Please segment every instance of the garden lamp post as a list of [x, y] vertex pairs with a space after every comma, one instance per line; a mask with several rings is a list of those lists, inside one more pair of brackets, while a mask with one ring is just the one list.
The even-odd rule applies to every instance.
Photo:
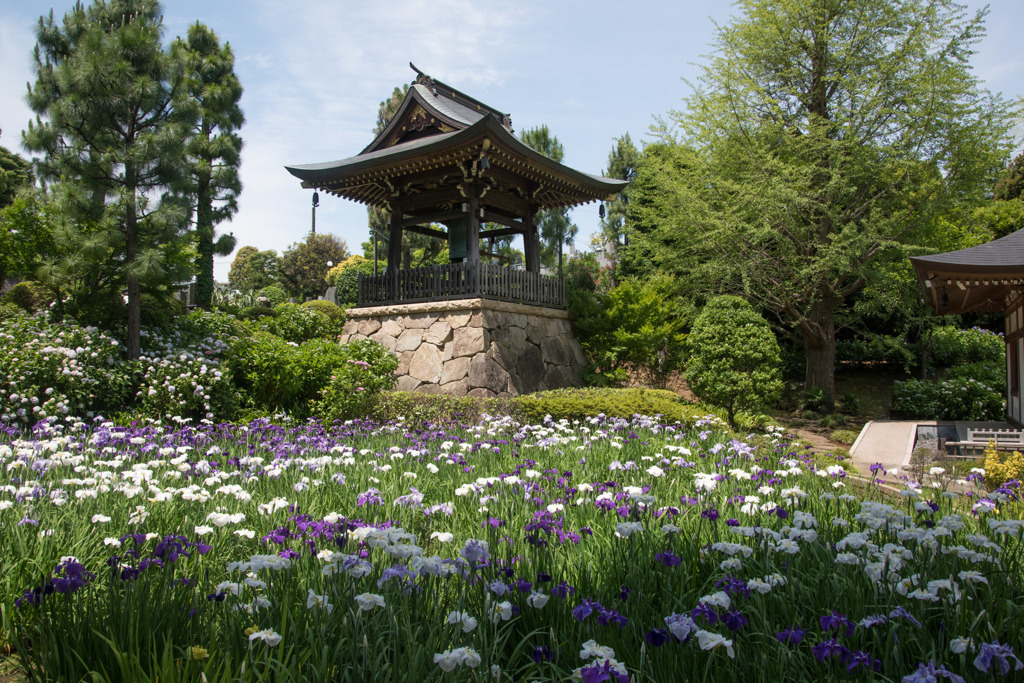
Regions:
[[311, 231], [314, 236], [316, 234], [315, 230], [316, 226], [316, 209], [319, 205], [319, 198], [318, 194], [315, 190], [312, 197], [312, 220]]

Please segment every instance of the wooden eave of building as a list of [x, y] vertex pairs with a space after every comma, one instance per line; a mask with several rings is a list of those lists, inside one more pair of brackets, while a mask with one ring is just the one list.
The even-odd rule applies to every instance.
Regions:
[[974, 247], [933, 255], [910, 258], [926, 301], [935, 314], [957, 314], [975, 312], [999, 312], [1005, 309], [1010, 298], [1024, 289], [1024, 230], [1019, 230], [1005, 237]]
[[[304, 188], [313, 188], [358, 202], [387, 209], [394, 199], [410, 192], [430, 193], [429, 186], [444, 180], [456, 186], [459, 182], [478, 180], [486, 183], [505, 184], [505, 199], [513, 200], [515, 195], [536, 209], [568, 207], [611, 198], [626, 187], [627, 181], [593, 176], [552, 161], [523, 143], [494, 116], [486, 115], [461, 130], [435, 134], [367, 152], [335, 162], [285, 167], [291, 174], [300, 179]], [[487, 155], [490, 166], [486, 171], [477, 167], [482, 154]], [[418, 100], [416, 95], [406, 98], [406, 103]], [[496, 194], [495, 202], [503, 193], [500, 189]], [[485, 195], [481, 203], [489, 204]]]

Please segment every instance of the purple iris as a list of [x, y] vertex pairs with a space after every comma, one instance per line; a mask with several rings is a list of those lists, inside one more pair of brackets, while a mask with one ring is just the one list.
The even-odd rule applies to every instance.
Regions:
[[1013, 646], [996, 642], [982, 644], [978, 655], [974, 661], [974, 666], [980, 671], [985, 672], [994, 671], [994, 664], [999, 665], [1000, 675], [1005, 676], [1009, 673], [1012, 662], [1015, 672], [1024, 669], [1024, 664], [1014, 653]]
[[845, 627], [845, 634], [848, 639], [853, 636], [855, 625], [850, 619], [834, 610], [830, 614], [820, 618], [819, 622], [822, 630], [828, 632], [835, 630], [839, 630]]
[[821, 641], [812, 648], [812, 653], [819, 662], [823, 662], [829, 658], [838, 656], [843, 664], [848, 663], [852, 655], [851, 651], [840, 644], [836, 638]]
[[703, 617], [706, 621], [708, 625], [713, 625], [719, 620], [719, 613], [709, 604], [701, 602], [696, 607], [692, 609], [690, 614], [691, 618], [695, 620], [699, 617]]
[[921, 663], [916, 671], [902, 678], [902, 683], [936, 683], [940, 677], [948, 679], [954, 683], [966, 683], [964, 678], [947, 670], [945, 666], [936, 667], [933, 660], [927, 664]]
[[781, 643], [795, 645], [799, 644], [803, 639], [805, 635], [805, 632], [802, 628], [794, 626], [794, 627], [784, 629], [784, 630], [775, 634], [775, 638]]
[[731, 608], [726, 614], [722, 616], [722, 621], [731, 631], [736, 632], [740, 630], [750, 622], [737, 608]]
[[718, 580], [714, 586], [722, 590], [728, 595], [741, 595], [746, 598], [750, 598], [750, 591], [745, 580], [736, 577], [729, 573], [728, 575]]
[[859, 666], [872, 670], [877, 672], [881, 670], [881, 661], [872, 658], [871, 654], [865, 651], [855, 651], [851, 654], [849, 663], [847, 666], [847, 671], [852, 671]]
[[655, 554], [655, 559], [661, 562], [667, 567], [677, 567], [681, 562], [681, 558], [670, 551], [662, 553]]
[[922, 624], [901, 605], [890, 612], [889, 617], [891, 619], [901, 618], [907, 620], [918, 628], [922, 628]]
[[660, 647], [668, 641], [669, 635], [667, 629], [653, 629], [645, 634], [645, 640], [654, 647]]
[[613, 681], [616, 683], [629, 683], [629, 676], [620, 673], [611, 664], [609, 660], [605, 660], [603, 664], [596, 664], [593, 666], [582, 668], [580, 671], [583, 683], [601, 683], [605, 681]]
[[375, 488], [371, 488], [357, 495], [357, 506], [361, 507], [365, 505], [383, 505], [383, 498], [381, 492]]
[[557, 597], [564, 599], [571, 595], [575, 594], [575, 588], [563, 580], [551, 589], [551, 594]]
[[582, 603], [574, 608], [572, 612], [573, 617], [578, 621], [584, 621], [594, 611], [595, 606], [600, 607], [599, 603], [595, 603], [589, 599], [584, 599]]
[[531, 653], [530, 656], [533, 661], [538, 664], [544, 661], [553, 661], [555, 656], [550, 647], [545, 645], [541, 646], [537, 646]]

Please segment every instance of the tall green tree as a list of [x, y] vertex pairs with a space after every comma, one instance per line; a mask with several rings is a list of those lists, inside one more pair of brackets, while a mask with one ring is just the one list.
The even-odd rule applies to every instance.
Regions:
[[242, 142], [237, 132], [245, 121], [239, 103], [243, 89], [234, 71], [234, 57], [229, 44], [221, 46], [215, 32], [198, 22], [189, 28], [186, 40], [177, 39], [172, 48], [183, 70], [183, 86], [190, 99], [178, 107], [192, 106], [194, 122], [185, 146], [192, 165], [190, 173], [195, 225], [196, 257], [195, 265], [197, 305], [205, 309], [211, 307], [214, 288], [214, 255], [228, 256], [235, 247], [235, 238], [229, 233], [215, 239], [215, 225], [230, 218], [237, 210], [237, 198], [242, 188], [239, 176]]
[[[543, 210], [539, 212], [536, 221], [541, 241], [541, 261], [549, 267], [557, 265], [557, 273], [561, 276], [563, 269], [563, 249], [566, 244], [572, 245], [579, 228], [569, 220], [568, 210], [563, 208]], [[552, 135], [546, 125], [524, 130], [520, 137], [525, 144], [552, 160], [561, 163], [564, 157], [564, 148], [556, 136]]]
[[279, 258], [275, 250], [260, 251], [256, 247], [247, 245], [238, 250], [229, 271], [228, 278], [230, 285], [234, 288], [244, 292], [254, 293], [278, 281]]
[[10, 205], [14, 201], [17, 191], [22, 188], [32, 186], [34, 179], [30, 164], [19, 155], [0, 145], [0, 208]]
[[40, 18], [36, 33], [36, 82], [29, 87], [27, 100], [37, 117], [23, 134], [25, 148], [43, 155], [36, 168], [49, 187], [53, 201], [82, 242], [69, 265], [118, 292], [127, 290], [127, 354], [132, 360], [140, 356], [141, 303], [143, 291], [163, 291], [186, 275], [180, 257], [187, 228], [188, 203], [180, 192], [190, 167], [183, 148], [187, 123], [176, 116], [175, 105], [181, 93], [175, 88], [174, 75], [178, 70], [171, 55], [162, 48], [162, 9], [155, 0], [98, 0], [88, 7], [78, 4], [57, 23], [52, 13]]
[[[635, 180], [643, 156], [633, 143], [629, 134], [625, 133], [622, 137], [616, 138], [615, 145], [609, 154], [608, 166], [604, 173], [606, 177], [622, 179], [631, 183]], [[601, 220], [601, 232], [604, 243], [611, 245], [614, 254], [622, 247], [630, 198], [630, 189], [628, 186], [612, 200], [606, 203], [606, 214]]]
[[329, 270], [350, 256], [346, 243], [332, 234], [314, 234], [310, 233], [304, 242], [292, 244], [282, 255], [279, 266], [280, 280], [290, 294], [302, 300], [322, 296], [328, 286], [326, 275]]
[[[924, 238], [947, 212], [981, 202], [1010, 150], [1011, 107], [981, 87], [968, 61], [983, 32], [984, 10], [971, 17], [953, 0], [740, 0], [736, 19], [717, 30], [714, 50], [684, 111], [671, 114], [679, 136], [662, 131], [662, 166], [674, 175], [660, 182], [663, 198], [647, 198], [637, 210], [639, 255], [712, 292], [732, 291], [757, 304], [805, 350], [807, 387], [821, 387], [833, 402], [836, 316], [848, 312], [851, 298], [874, 278], [884, 275], [883, 262], [905, 257], [905, 245]], [[686, 269], [697, 261], [706, 264], [697, 283]], [[665, 210], [660, 217], [649, 209], [655, 205]]]

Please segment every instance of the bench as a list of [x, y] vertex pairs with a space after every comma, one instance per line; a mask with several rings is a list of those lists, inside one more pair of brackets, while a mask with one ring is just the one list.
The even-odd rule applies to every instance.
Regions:
[[988, 429], [968, 428], [966, 441], [946, 441], [944, 446], [956, 448], [955, 457], [968, 458], [978, 458], [990, 442], [994, 442], [998, 450], [1024, 450], [1024, 432], [1018, 430], [1002, 429]]

